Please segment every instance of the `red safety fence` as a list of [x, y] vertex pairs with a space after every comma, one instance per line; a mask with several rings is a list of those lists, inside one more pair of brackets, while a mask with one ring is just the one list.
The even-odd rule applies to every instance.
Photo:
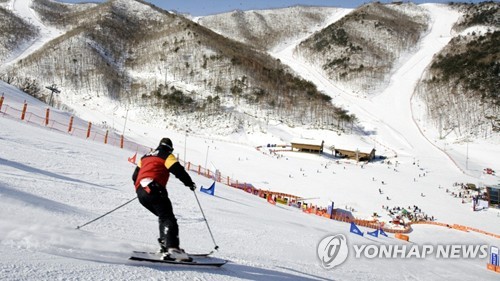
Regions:
[[[103, 143], [137, 152], [144, 153], [150, 151], [150, 148], [136, 143], [127, 139], [122, 135], [108, 129], [96, 126], [90, 122], [87, 122], [76, 118], [68, 113], [55, 110], [51, 111], [51, 108], [46, 108], [43, 112], [36, 108], [39, 112], [36, 113], [29, 110], [29, 106], [25, 101], [23, 104], [21, 109], [14, 108], [6, 104], [3, 94], [0, 98], [0, 116], [5, 117], [9, 117], [15, 119], [19, 118], [21, 121], [64, 133], [81, 138]], [[67, 120], [67, 122], [61, 121], [63, 120]]]

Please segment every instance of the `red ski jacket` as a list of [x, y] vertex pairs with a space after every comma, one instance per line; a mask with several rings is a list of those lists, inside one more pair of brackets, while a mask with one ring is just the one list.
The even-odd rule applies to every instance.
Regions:
[[141, 180], [149, 178], [165, 188], [169, 178], [170, 173], [174, 174], [184, 185], [189, 186], [194, 184], [191, 178], [182, 165], [177, 160], [170, 150], [167, 149], [163, 146], [159, 146], [157, 149], [143, 156], [137, 166], [132, 177], [135, 184], [136, 191], [140, 186]]

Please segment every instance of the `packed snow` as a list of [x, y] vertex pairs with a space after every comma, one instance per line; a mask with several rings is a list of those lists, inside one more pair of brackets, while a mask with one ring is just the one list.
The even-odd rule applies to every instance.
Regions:
[[[29, 111], [42, 116], [48, 106], [1, 82], [0, 91], [5, 96], [0, 115], [0, 165], [3, 173], [0, 179], [0, 279], [5, 280], [236, 280], [452, 280], [497, 280], [499, 274], [486, 270], [487, 258], [469, 259], [378, 259], [356, 258], [351, 251], [345, 263], [331, 270], [325, 270], [317, 256], [317, 245], [326, 235], [345, 234], [350, 245], [436, 245], [463, 244], [500, 246], [499, 239], [476, 232], [466, 232], [433, 225], [413, 225], [409, 243], [390, 237], [363, 237], [350, 233], [348, 224], [305, 213], [296, 208], [279, 204], [273, 205], [258, 197], [218, 182], [214, 197], [196, 191], [219, 249], [213, 257], [230, 260], [221, 269], [158, 265], [128, 261], [133, 250], [156, 250], [157, 219], [135, 201], [82, 228], [77, 228], [135, 197], [131, 176], [135, 166], [127, 160], [137, 152], [22, 121], [16, 113], [27, 102]], [[439, 222], [469, 226], [496, 234], [500, 233], [500, 211], [492, 209], [473, 212], [471, 204], [451, 195], [462, 191], [454, 183], [498, 184], [498, 176], [483, 173], [484, 167], [498, 170], [499, 140], [491, 139], [459, 143], [438, 139], [434, 129], [426, 128], [419, 105], [411, 103], [413, 88], [434, 54], [451, 39], [450, 29], [458, 14], [441, 5], [424, 5], [435, 21], [417, 51], [405, 57], [386, 90], [368, 100], [332, 85], [315, 69], [293, 56], [293, 41], [285, 48], [275, 49], [274, 55], [329, 94], [358, 116], [366, 129], [376, 133], [364, 137], [286, 127], [272, 120], [266, 123], [266, 132], [243, 133], [225, 138], [171, 131], [154, 124], [144, 124], [122, 108], [111, 117], [83, 106], [76, 109], [75, 126], [84, 127], [88, 119], [96, 124], [105, 122], [132, 141], [153, 148], [161, 138], [167, 136], [173, 140], [177, 159], [208, 168], [240, 182], [250, 183], [260, 189], [289, 193], [309, 199], [304, 202], [325, 206], [334, 202], [335, 208], [344, 209], [359, 218], [370, 218], [376, 212], [384, 222], [391, 219], [383, 206], [408, 208], [415, 205]], [[181, 246], [189, 252], [207, 252], [215, 248], [199, 207], [191, 191], [172, 176], [167, 187], [180, 225]], [[297, 138], [353, 149], [371, 147], [388, 159], [367, 164], [334, 158], [328, 148], [323, 156], [287, 151], [272, 152], [266, 144], [284, 145]], [[65, 125], [71, 115], [52, 108], [52, 118]], [[214, 180], [189, 172], [198, 186], [208, 187]], [[47, 34], [38, 43], [51, 39]], [[28, 0], [10, 2], [29, 4]], [[361, 227], [364, 232], [373, 230]]]

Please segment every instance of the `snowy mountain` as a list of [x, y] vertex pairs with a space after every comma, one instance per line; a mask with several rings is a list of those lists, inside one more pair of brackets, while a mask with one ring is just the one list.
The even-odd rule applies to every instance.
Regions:
[[372, 95], [379, 92], [386, 86], [392, 72], [399, 59], [407, 53], [413, 51], [416, 45], [427, 30], [429, 20], [426, 9], [411, 3], [407, 3], [399, 5], [386, 5], [378, 2], [365, 5], [359, 8], [300, 43], [296, 50], [297, 53], [306, 58], [319, 68], [323, 70], [328, 78], [338, 84], [346, 83], [352, 86], [354, 91]]
[[[62, 90], [57, 99], [57, 106], [73, 108], [83, 103], [113, 104], [107, 112], [111, 114], [114, 107], [135, 107], [137, 115], [146, 115], [157, 120], [168, 118], [181, 127], [194, 123], [200, 123], [194, 130], [204, 130], [224, 121], [230, 125], [217, 133], [228, 135], [244, 125], [249, 113], [259, 112], [259, 116], [268, 115], [290, 124], [300, 123], [339, 129], [349, 122], [334, 122], [349, 115], [330, 102], [330, 98], [316, 89], [314, 85], [291, 73], [287, 67], [265, 53], [257, 51], [246, 45], [226, 38], [181, 16], [161, 10], [149, 4], [139, 1], [114, 0], [102, 4], [81, 9], [62, 9], [62, 19], [55, 23], [45, 11], [51, 7], [42, 7], [53, 1], [43, 1], [34, 7], [43, 14], [40, 25], [65, 25], [62, 35], [53, 37], [50, 42], [5, 70], [2, 75], [3, 79], [24, 89], [30, 89], [31, 94], [47, 99], [44, 85], [57, 84]], [[185, 114], [189, 117], [189, 123], [183, 123]]]
[[232, 39], [239, 41], [252, 46], [257, 49], [270, 50], [288, 40], [297, 37], [308, 36], [318, 28], [322, 28], [332, 15], [340, 12], [347, 13], [350, 9], [344, 9], [324, 7], [312, 7], [297, 6], [288, 8], [268, 10], [234, 11], [233, 12], [202, 17], [197, 20], [198, 23]]
[[[44, 0], [40, 1], [8, 1], [3, 5], [7, 17], [3, 27], [20, 35], [16, 20], [44, 33], [38, 39], [45, 42], [32, 42], [28, 34], [19, 39], [9, 38], [1, 73], [2, 79], [48, 102], [49, 94], [45, 86], [56, 84], [63, 90], [54, 100], [58, 107], [72, 109], [81, 105], [97, 104], [110, 115], [117, 107], [124, 111], [133, 107], [137, 116], [145, 115], [158, 121], [171, 119], [167, 126], [181, 128], [189, 126], [194, 130], [226, 135], [242, 130], [253, 130], [264, 118], [283, 122], [289, 126], [304, 126], [345, 132], [349, 130], [366, 135], [356, 114], [343, 106], [336, 98], [340, 91], [320, 91], [299, 73], [291, 71], [280, 59], [274, 60], [265, 52], [276, 53], [288, 46], [286, 42], [295, 42], [294, 57], [310, 64], [340, 90], [359, 96], [373, 96], [387, 87], [399, 64], [418, 50], [420, 40], [427, 32], [431, 19], [427, 8], [410, 3], [394, 4], [369, 3], [354, 10], [303, 6], [265, 11], [239, 11], [191, 20], [140, 1], [111, 1], [100, 4], [68, 4]], [[437, 85], [434, 70], [425, 75], [417, 89], [429, 97], [419, 95], [426, 107], [434, 107], [433, 97], [444, 90], [449, 94], [458, 93], [462, 102], [476, 104], [480, 110], [459, 110], [462, 106], [431, 109], [427, 112], [429, 125], [455, 129], [453, 133], [459, 140], [471, 134], [474, 127], [480, 128], [475, 135], [488, 135], [498, 127], [498, 96], [495, 91], [497, 70], [496, 49], [482, 43], [484, 52], [489, 52], [477, 67], [456, 65], [455, 78]], [[482, 28], [489, 37], [497, 27], [498, 3], [450, 6], [464, 18], [455, 20], [456, 29]], [[474, 51], [470, 44], [481, 45], [464, 31], [462, 43], [470, 42], [466, 47], [451, 48], [451, 54], [463, 49], [463, 55]], [[459, 112], [448, 119], [440, 117], [444, 111]], [[461, 81], [454, 91], [447, 91], [449, 83], [456, 84], [457, 79]], [[226, 123], [222, 128], [213, 128], [218, 123]], [[39, 47], [26, 49], [26, 44]], [[465, 82], [459, 77], [470, 76]], [[469, 68], [476, 76], [466, 73]], [[466, 122], [452, 122], [457, 118]], [[17, 54], [24, 49], [24, 55]]]
[[[223, 121], [213, 112], [224, 112], [224, 117], [230, 129], [222, 130], [218, 134], [227, 134], [246, 127], [247, 119], [254, 123], [256, 117], [269, 116], [293, 126], [297, 125], [342, 130], [356, 123], [357, 117], [348, 111], [335, 105], [334, 93], [320, 93], [314, 86], [291, 75], [285, 66], [261, 53], [222, 38], [185, 18], [162, 10], [141, 1], [112, 1], [102, 4], [69, 5], [45, 0], [33, 2], [31, 13], [36, 13], [41, 21], [38, 25], [43, 31], [49, 24], [65, 31], [52, 35], [55, 40], [15, 65], [5, 70], [2, 79], [46, 100], [48, 95], [42, 84], [52, 85], [58, 80], [63, 93], [56, 99], [58, 105], [71, 108], [90, 99], [97, 99], [99, 105], [114, 103], [114, 107], [145, 107], [152, 110], [137, 113], [151, 115], [154, 111], [158, 120], [181, 114], [199, 122], [198, 131]], [[279, 48], [280, 42], [299, 37], [305, 38], [315, 31], [319, 32], [300, 44], [296, 51], [323, 70], [330, 81], [345, 89], [370, 95], [388, 83], [389, 73], [393, 70], [398, 58], [412, 50], [425, 28], [428, 17], [424, 8], [411, 4], [387, 5], [374, 3], [360, 7], [345, 17], [350, 10], [342, 9], [324, 9], [313, 7], [296, 7], [269, 11], [226, 14], [202, 18], [197, 21], [224, 35], [260, 48]], [[328, 50], [309, 47], [316, 41], [329, 42], [328, 35], [347, 31], [346, 38], [330, 46]], [[258, 38], [274, 38], [268, 43], [258, 43]], [[351, 46], [348, 52], [342, 51], [342, 43]], [[336, 51], [330, 48], [340, 43]], [[183, 117], [172, 123], [183, 122]]]
[[[236, 12], [201, 18], [200, 23], [236, 40], [277, 53], [284, 48], [288, 47], [292, 48], [294, 61], [298, 59], [314, 66], [314, 71], [318, 72], [339, 89], [331, 91], [322, 90], [332, 97], [333, 103], [340, 104], [336, 97], [339, 91], [349, 92], [357, 96], [368, 96], [377, 95], [389, 85], [397, 68], [420, 47], [419, 42], [428, 32], [433, 20], [426, 6], [410, 3], [400, 3], [392, 4], [370, 3], [353, 10], [343, 9], [331, 10], [329, 17], [316, 11], [317, 24], [312, 23], [310, 17], [302, 16], [318, 8], [297, 7], [281, 10]], [[500, 5], [494, 2], [485, 2], [478, 4], [453, 4], [450, 13], [459, 12], [450, 31], [454, 37], [446, 48], [437, 52], [430, 69], [421, 79], [417, 87], [418, 97], [427, 107], [426, 117], [429, 121], [429, 125], [438, 128], [443, 136], [451, 130], [459, 140], [471, 135], [488, 138], [489, 134], [496, 134], [500, 125], [498, 101], [499, 75], [498, 68], [498, 37]], [[451, 99], [456, 101], [452, 103], [445, 102]], [[298, 32], [290, 34], [290, 29]], [[304, 20], [294, 21], [297, 17]], [[303, 29], [306, 34], [299, 34]], [[292, 41], [293, 49], [288, 43]], [[254, 38], [262, 38], [263, 42]], [[272, 32], [273, 36], [266, 36]]]
[[491, 135], [496, 135], [500, 130], [500, 117], [499, 94], [500, 80], [498, 75], [500, 71], [500, 62], [498, 58], [500, 39], [500, 4], [492, 2], [486, 2], [476, 5], [456, 4], [463, 13], [462, 17], [456, 24], [453, 30], [459, 34], [453, 38], [447, 46], [440, 51], [416, 87], [416, 97], [422, 100], [426, 107], [426, 114], [433, 126], [437, 127], [441, 136], [452, 133], [462, 139], [467, 139], [471, 136], [487, 138]]
[[[35, 38], [38, 34], [37, 30], [26, 22], [10, 13], [6, 10], [0, 7], [0, 12], [1, 16], [0, 23], [1, 30], [0, 53], [0, 60], [5, 60], [12, 50], [17, 48], [27, 43]], [[12, 32], [14, 30], [17, 32]]]
[[[0, 165], [3, 171], [0, 177], [0, 279], [5, 280], [45, 280], [64, 279], [87, 280], [201, 279], [216, 280], [396, 280], [406, 279], [427, 280], [496, 280], [499, 274], [486, 270], [487, 256], [449, 259], [433, 255], [389, 258], [356, 256], [358, 247], [415, 247], [453, 245], [499, 246], [500, 212], [494, 207], [472, 212], [472, 196], [479, 192], [466, 188], [498, 185], [500, 179], [493, 173], [484, 173], [486, 168], [498, 171], [499, 138], [493, 133], [462, 136], [463, 132], [442, 128], [429, 117], [428, 104], [414, 91], [439, 52], [447, 51], [458, 35], [452, 31], [466, 11], [442, 5], [430, 4], [413, 7], [426, 15], [427, 31], [393, 63], [390, 79], [384, 87], [371, 95], [355, 91], [347, 84], [336, 84], [315, 64], [295, 51], [299, 44], [344, 18], [351, 11], [338, 9], [295, 35], [282, 32], [281, 42], [267, 45], [269, 55], [222, 36], [189, 20], [138, 1], [110, 1], [103, 4], [85, 6], [61, 4], [64, 9], [60, 23], [38, 11], [55, 3], [51, 1], [36, 1], [36, 8], [29, 9], [31, 0], [1, 1], [8, 13], [39, 27], [40, 35], [32, 44], [18, 44], [2, 65], [1, 69], [48, 78], [41, 85], [57, 84], [62, 90], [51, 113], [52, 122], [66, 125], [70, 116], [75, 116], [75, 127], [85, 130], [88, 120], [101, 132], [109, 129], [138, 145], [130, 150], [103, 143], [101, 139], [50, 128], [32, 115], [44, 116], [48, 105], [5, 83], [0, 83], [2, 102], [0, 109]], [[333, 203], [337, 213], [363, 220], [378, 220], [388, 230], [400, 229], [397, 209], [427, 217], [427, 224], [412, 224], [408, 234], [410, 242], [396, 239], [394, 235], [374, 237], [365, 234], [373, 229], [359, 226], [365, 237], [351, 233], [349, 224], [304, 212], [293, 206], [269, 204], [266, 200], [229, 186], [223, 181], [217, 183], [215, 197], [196, 192], [220, 249], [213, 256], [230, 261], [221, 270], [162, 266], [127, 261], [133, 250], [156, 250], [157, 219], [135, 201], [80, 229], [74, 229], [134, 198], [135, 193], [130, 179], [134, 166], [126, 159], [155, 145], [165, 135], [173, 139], [176, 157], [186, 165], [218, 171], [228, 179], [250, 184], [265, 192], [293, 194], [311, 206], [325, 208]], [[186, 114], [181, 110], [159, 114], [154, 104], [165, 97], [188, 102], [188, 90], [208, 102], [208, 95], [184, 67], [196, 65], [184, 51], [198, 39], [203, 53], [206, 46], [217, 46], [226, 51], [234, 47], [225, 60], [240, 56], [251, 61], [269, 61], [284, 71], [270, 78], [288, 79], [330, 97], [345, 117], [355, 113], [356, 125], [346, 122], [341, 130], [310, 129], [308, 122], [319, 115], [283, 102], [274, 113], [253, 107], [239, 95], [221, 98], [221, 104], [234, 110], [222, 113], [212, 107], [212, 120], [204, 113]], [[181, 246], [192, 252], [207, 252], [215, 247], [192, 192], [172, 176], [168, 189], [181, 229]], [[346, 262], [332, 269], [325, 269], [317, 249], [324, 237], [343, 233], [350, 249]], [[367, 163], [333, 157], [333, 148], [359, 150], [367, 147], [376, 149], [377, 160]], [[139, 103], [136, 90], [153, 85], [155, 80], [175, 84], [173, 92], [160, 92], [157, 101], [145, 96], [146, 103]], [[297, 138], [309, 142], [325, 142], [324, 155], [293, 152], [285, 146]], [[164, 52], [151, 42], [159, 42], [172, 30], [180, 49]], [[236, 67], [209, 77], [221, 80], [238, 78], [244, 68], [236, 62]], [[193, 169], [189, 172], [196, 184], [206, 187], [214, 182]], [[164, 71], [161, 54], [179, 63], [177, 69]], [[138, 48], [121, 50], [119, 45], [131, 39]], [[28, 105], [28, 118], [21, 122], [20, 113], [25, 101]], [[317, 103], [312, 106], [317, 114], [328, 109]], [[126, 85], [132, 95], [114, 90]], [[158, 56], [149, 60], [150, 43]], [[145, 17], [152, 22], [144, 27], [137, 25]], [[24, 89], [33, 89], [33, 80], [27, 79]], [[293, 126], [281, 119], [293, 115]], [[89, 73], [84, 80], [74, 73]], [[321, 119], [320, 125], [338, 120]], [[273, 12], [259, 12], [264, 18]], [[291, 85], [277, 85], [281, 91]], [[107, 34], [116, 41], [105, 40]]]

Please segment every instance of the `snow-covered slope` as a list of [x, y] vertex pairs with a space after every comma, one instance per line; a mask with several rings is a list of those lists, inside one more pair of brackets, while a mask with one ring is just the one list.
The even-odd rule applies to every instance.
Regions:
[[341, 13], [345, 14], [352, 10], [328, 7], [312, 7], [296, 6], [282, 9], [263, 10], [237, 11], [198, 18], [197, 22], [225, 36], [261, 49], [266, 50], [274, 48], [293, 38], [309, 35], [323, 26], [325, 22], [329, 22], [332, 15]]
[[[495, 230], [488, 220], [476, 220], [476, 216], [469, 212], [469, 206], [461, 205], [455, 199], [449, 210], [442, 210], [441, 206], [450, 196], [442, 191], [435, 196], [421, 197], [421, 193], [430, 194], [438, 187], [453, 189], [454, 182], [470, 182], [476, 184], [496, 184], [499, 178], [482, 174], [482, 170], [487, 167], [499, 170], [493, 165], [499, 153], [490, 142], [478, 144], [434, 144], [436, 137], [431, 134], [424, 138], [422, 133], [429, 134], [430, 130], [419, 130], [411, 113], [410, 101], [415, 83], [432, 57], [450, 38], [450, 28], [459, 15], [442, 5], [426, 5], [435, 22], [416, 52], [401, 60], [401, 65], [394, 74], [393, 82], [384, 92], [369, 100], [349, 93], [346, 89], [340, 89], [333, 85], [312, 67], [293, 56], [293, 49], [302, 39], [284, 44], [275, 49], [275, 55], [294, 69], [302, 76], [314, 82], [324, 92], [333, 96], [357, 116], [368, 134], [362, 137], [343, 135], [330, 131], [314, 131], [283, 126], [279, 121], [269, 119], [257, 124], [248, 123], [246, 133], [234, 134], [220, 141], [213, 140], [213, 135], [198, 135], [190, 129], [188, 137], [184, 131], [168, 132], [176, 141], [182, 159], [220, 170], [232, 178], [251, 183], [260, 188], [289, 193], [306, 198], [320, 198], [312, 202], [325, 205], [333, 200], [339, 206], [349, 209], [355, 208], [357, 217], [371, 217], [374, 211], [388, 219], [382, 205], [404, 206], [418, 203], [426, 212], [442, 221], [465, 224]], [[364, 166], [360, 177], [361, 165], [350, 162], [337, 162], [329, 156], [318, 158], [314, 156], [283, 153], [285, 157], [301, 159], [298, 163], [285, 161], [261, 153], [253, 159], [246, 156], [256, 151], [255, 146], [277, 143], [286, 143], [297, 137], [312, 139], [319, 142], [324, 139], [327, 147], [333, 146], [351, 149], [370, 146], [377, 148], [377, 155], [398, 158], [390, 159], [392, 164], [377, 162]], [[96, 124], [106, 123], [114, 128], [123, 128], [127, 137], [147, 146], [154, 146], [162, 134], [159, 128], [171, 127], [171, 122], [166, 119], [156, 122], [143, 123], [144, 116], [137, 114], [145, 109], [131, 107], [127, 110], [114, 104], [98, 104], [93, 99], [74, 107], [78, 115]], [[332, 14], [325, 24], [329, 24], [343, 17], [348, 10], [339, 10]], [[378, 186], [384, 180], [386, 195], [373, 197], [378, 194]], [[269, 161], [275, 162], [271, 176], [268, 167], [257, 164]], [[226, 123], [212, 128], [215, 136], [217, 130], [225, 130]], [[18, 13], [29, 17], [29, 12], [19, 8]], [[231, 151], [229, 159], [221, 151]], [[310, 185], [313, 180], [315, 188], [303, 188]], [[113, 111], [112, 115], [102, 113], [107, 111]], [[229, 143], [240, 145], [233, 148]], [[391, 202], [386, 201], [386, 196], [391, 198]], [[425, 173], [425, 179], [418, 178]], [[44, 36], [45, 41], [51, 36]], [[394, 167], [397, 160], [399, 167]]]
[[[157, 220], [135, 201], [81, 230], [74, 228], [135, 197], [130, 177], [134, 167], [126, 160], [136, 152], [123, 150], [19, 122], [18, 116], [0, 113], [0, 203], [0, 280], [48, 280], [65, 279], [88, 280], [135, 280], [154, 279], [191, 280], [197, 278], [211, 280], [249, 279], [254, 280], [390, 280], [412, 279], [421, 280], [494, 280], [499, 276], [485, 269], [486, 259], [452, 260], [427, 258], [422, 260], [382, 259], [356, 259], [352, 251], [346, 264], [329, 271], [322, 268], [316, 254], [317, 243], [328, 234], [345, 233], [350, 244], [401, 244], [393, 238], [365, 238], [347, 233], [350, 225], [307, 214], [282, 205], [273, 206], [254, 196], [218, 183], [215, 198], [198, 193], [220, 249], [216, 256], [231, 261], [221, 269], [196, 269], [137, 264], [126, 261], [131, 250], [155, 250]], [[334, 202], [336, 208], [350, 210], [355, 217], [368, 218], [376, 211], [384, 221], [391, 219], [382, 206], [397, 207], [418, 206], [425, 213], [444, 223], [465, 225], [498, 234], [500, 230], [500, 214], [495, 208], [473, 213], [470, 205], [449, 194], [461, 191], [453, 183], [498, 184], [498, 177], [481, 173], [487, 167], [498, 170], [499, 145], [493, 140], [458, 144], [438, 142], [436, 133], [430, 128], [418, 128], [419, 105], [411, 106], [412, 89], [432, 57], [450, 38], [450, 27], [458, 15], [440, 5], [425, 5], [435, 21], [418, 50], [402, 60], [389, 88], [369, 100], [331, 84], [313, 68], [292, 55], [293, 46], [300, 41], [281, 45], [275, 49], [275, 55], [327, 93], [334, 96], [359, 117], [368, 135], [362, 137], [287, 127], [275, 120], [264, 120], [246, 132], [223, 138], [164, 128], [167, 121], [145, 124], [133, 112], [120, 109], [111, 116], [102, 113], [97, 105], [75, 107], [79, 115], [97, 124], [105, 121], [136, 142], [153, 147], [164, 135], [172, 138], [177, 158], [215, 170], [232, 179], [251, 183], [258, 188], [289, 193], [312, 199], [305, 202], [324, 205]], [[193, 195], [173, 177], [168, 187], [181, 227], [181, 245], [191, 252], [204, 252], [214, 248]], [[285, 144], [296, 137], [316, 141], [325, 140], [326, 146], [351, 148], [375, 147], [378, 155], [389, 156], [388, 160], [363, 164], [335, 159], [326, 153], [322, 156], [288, 152], [269, 153], [266, 144]], [[498, 245], [500, 240], [474, 232], [468, 233], [441, 227], [416, 225], [410, 235], [410, 242], [418, 244], [479, 244]], [[2, 83], [0, 93], [4, 93], [4, 105], [20, 109], [25, 99], [29, 104], [29, 110], [43, 114], [46, 105]], [[197, 185], [209, 186], [213, 181], [191, 173]], [[52, 118], [67, 118], [69, 114], [59, 113]], [[334, 14], [331, 21], [342, 15]]]
[[[367, 238], [348, 233], [349, 225], [300, 212], [296, 209], [280, 205], [274, 206], [259, 198], [242, 191], [217, 183], [215, 197], [202, 193], [198, 195], [220, 250], [214, 256], [231, 261], [220, 269], [206, 269], [164, 266], [127, 261], [132, 250], [156, 250], [157, 219], [135, 201], [79, 230], [74, 228], [107, 212], [135, 197], [130, 176], [135, 167], [126, 160], [133, 151], [123, 150], [23, 123], [8, 117], [0, 117], [2, 132], [0, 139], [0, 165], [2, 172], [0, 179], [0, 279], [5, 280], [54, 280], [63, 279], [86, 280], [192, 280], [197, 278], [210, 280], [331, 280], [399, 280], [404, 277], [419, 280], [469, 280], [474, 279], [495, 280], [496, 274], [485, 269], [486, 259], [437, 259], [429, 258], [421, 260], [355, 258], [353, 250], [345, 263], [334, 270], [323, 270], [316, 255], [318, 242], [328, 235], [344, 233], [351, 245], [383, 245], [387, 244], [404, 245], [393, 237]], [[193, 194], [173, 177], [168, 188], [181, 229], [181, 246], [192, 252], [206, 252], [214, 247]], [[447, 244], [454, 243], [496, 245], [499, 241], [488, 236], [431, 226], [416, 226], [410, 236], [413, 243]], [[252, 159], [257, 159], [259, 151], [247, 151], [241, 146], [226, 144], [230, 149], [217, 148], [217, 153], [229, 159], [236, 157], [230, 154], [239, 147], [241, 153]], [[198, 185], [208, 186], [212, 180], [190, 173]], [[269, 157], [267, 162], [258, 162], [262, 166], [266, 166], [270, 175], [277, 164]], [[285, 161], [299, 163], [302, 159], [290, 159]], [[234, 170], [244, 168], [234, 162]], [[201, 148], [189, 141], [193, 149]], [[369, 202], [352, 198], [361, 204]]]
[[21, 17], [37, 28], [41, 34], [34, 41], [20, 49], [4, 62], [0, 66], [0, 71], [20, 60], [26, 57], [40, 48], [46, 43], [55, 38], [63, 34], [63, 31], [57, 29], [49, 26], [44, 25], [40, 20], [35, 12], [30, 8], [32, 0], [13, 0], [8, 2], [8, 9], [14, 12], [17, 16]]
[[[451, 28], [460, 15], [446, 6], [431, 4], [422, 6], [430, 11], [432, 19], [430, 31], [422, 40], [418, 50], [401, 58], [399, 66], [392, 75], [391, 82], [389, 86], [375, 97], [369, 98], [359, 93], [355, 93], [346, 88], [340, 88], [329, 81], [322, 73], [292, 53], [296, 44], [290, 44], [288, 48], [276, 51], [273, 55], [293, 68], [304, 77], [314, 82], [318, 88], [333, 97], [335, 101], [354, 113], [359, 119], [366, 132], [372, 132], [367, 135], [365, 140], [370, 143], [392, 148], [394, 155], [403, 156], [409, 156], [418, 158], [424, 155], [441, 155], [445, 158], [452, 157], [454, 162], [462, 172], [473, 175], [482, 181], [482, 171], [486, 166], [493, 165], [498, 154], [480, 154], [476, 159], [479, 163], [469, 170], [465, 168], [467, 153], [465, 143], [457, 144], [450, 155], [450, 150], [446, 151], [445, 146], [450, 145], [446, 140], [438, 140], [439, 136], [432, 128], [419, 127], [424, 125], [421, 114], [423, 105], [411, 103], [416, 83], [430, 62], [434, 54], [444, 47], [452, 37]], [[471, 153], [480, 153], [479, 147], [485, 144], [483, 140], [480, 144], [469, 143]], [[486, 141], [492, 145], [498, 144], [498, 139], [494, 138]], [[448, 158], [444, 162], [450, 162]]]

